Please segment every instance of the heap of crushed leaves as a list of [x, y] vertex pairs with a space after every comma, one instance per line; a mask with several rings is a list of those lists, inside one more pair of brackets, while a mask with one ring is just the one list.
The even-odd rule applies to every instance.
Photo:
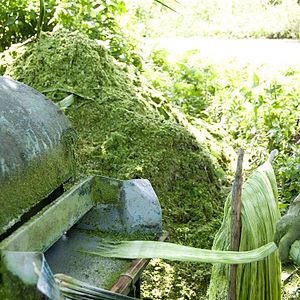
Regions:
[[[43, 34], [39, 40], [13, 46], [2, 54], [0, 66], [0, 73], [27, 84], [57, 102], [72, 94], [75, 100], [65, 111], [78, 133], [78, 143], [76, 154], [80, 172], [87, 174], [97, 174], [121, 179], [146, 178], [150, 180], [162, 204], [164, 228], [170, 232], [170, 241], [203, 248], [210, 248], [215, 230], [219, 227], [220, 211], [221, 206], [219, 180], [209, 155], [185, 127], [178, 123], [162, 105], [164, 101], [138, 73], [131, 67], [118, 63], [101, 44], [78, 32], [58, 32]], [[178, 271], [179, 281], [182, 274], [196, 269], [200, 275], [194, 274], [190, 281], [196, 285], [191, 287], [196, 289], [204, 279], [203, 288], [207, 285], [209, 272], [205, 271], [205, 276], [200, 272], [201, 266], [194, 267], [189, 264], [184, 272]], [[168, 292], [168, 298], [173, 294]]]

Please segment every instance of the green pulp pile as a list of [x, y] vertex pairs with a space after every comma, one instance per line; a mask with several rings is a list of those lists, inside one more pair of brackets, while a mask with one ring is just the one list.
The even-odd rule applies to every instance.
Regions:
[[[69, 33], [62, 31], [44, 35], [37, 41], [32, 41], [22, 45], [14, 45], [1, 56], [0, 73], [4, 74], [31, 86], [56, 102], [71, 94], [75, 96], [75, 102], [65, 111], [78, 133], [78, 146], [76, 152], [79, 171], [83, 173], [99, 174], [122, 179], [137, 178], [146, 178], [150, 180], [160, 200], [163, 210], [163, 218], [164, 228], [170, 232], [170, 241], [203, 248], [210, 248], [215, 231], [219, 225], [221, 206], [219, 191], [219, 181], [209, 155], [188, 130], [171, 117], [172, 113], [162, 109], [162, 101], [140, 76], [128, 67], [117, 63], [100, 44], [77, 32]], [[202, 267], [203, 271], [193, 264], [179, 265], [174, 264], [174, 271], [181, 283], [181, 276], [186, 276], [191, 289], [205, 291], [209, 278], [209, 270], [207, 266]], [[177, 297], [168, 290], [167, 298]], [[173, 280], [172, 287], [182, 290]]]

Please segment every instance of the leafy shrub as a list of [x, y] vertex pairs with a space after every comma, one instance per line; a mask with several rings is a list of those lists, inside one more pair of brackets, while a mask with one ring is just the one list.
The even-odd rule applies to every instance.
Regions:
[[77, 30], [86, 34], [93, 39], [106, 41], [110, 49], [112, 55], [120, 60], [138, 65], [137, 58], [132, 58], [135, 46], [134, 42], [124, 35], [117, 20], [118, 16], [126, 12], [126, 9], [124, 1], [109, 0], [103, 0], [99, 1], [95, 0], [82, 0], [78, 1], [60, 0], [56, 6], [53, 18], [51, 20], [57, 27], [61, 27], [73, 31]]
[[152, 54], [155, 67], [154, 72], [150, 72], [149, 78], [153, 79], [154, 85], [174, 103], [179, 106], [189, 115], [194, 118], [200, 118], [207, 122], [220, 128], [226, 132], [230, 142], [235, 148], [244, 147], [248, 151], [249, 162], [253, 167], [263, 161], [271, 150], [278, 149], [279, 153], [274, 163], [275, 169], [280, 190], [280, 201], [287, 203], [299, 193], [298, 180], [300, 173], [299, 142], [300, 129], [299, 125], [300, 73], [294, 70], [289, 70], [269, 76], [262, 67], [254, 72], [249, 66], [239, 66], [235, 64], [216, 66], [210, 65], [198, 59], [195, 52], [188, 53], [176, 66], [170, 63], [167, 67], [166, 53], [160, 51]]
[[156, 72], [157, 77], [154, 76], [154, 80], [152, 79], [154, 85], [157, 89], [167, 93], [172, 100], [178, 105], [184, 109], [184, 111], [193, 116], [201, 116], [210, 103], [215, 94], [217, 82], [214, 80], [217, 76], [216, 71], [208, 65], [198, 65], [194, 68], [189, 62], [189, 56], [196, 52], [191, 51], [181, 60], [175, 64], [172, 65], [168, 64], [166, 58], [168, 54], [166, 51], [158, 50], [152, 53], [150, 57], [154, 65], [154, 69]]
[[[39, 15], [39, 1], [35, 0], [5, 0], [0, 2], [0, 52], [14, 43], [21, 42], [35, 35], [36, 34], [37, 26]], [[44, 30], [51, 30], [54, 25], [48, 24], [49, 21], [52, 16], [55, 0], [46, 1], [46, 9], [44, 21]]]
[[[121, 28], [117, 19], [120, 15], [125, 13], [126, 9], [124, 1], [110, 0], [103, 0], [99, 1], [93, 0], [77, 0], [71, 1], [67, 0], [51, 1], [45, 1], [45, 15], [42, 30], [47, 31], [56, 30], [59, 28], [64, 28], [73, 31], [77, 30], [86, 34], [91, 38], [105, 41], [112, 55], [119, 60], [140, 68], [142, 64], [142, 59], [137, 50], [137, 45], [134, 39], [127, 36]], [[31, 37], [36, 34], [39, 15], [39, 0], [7, 0], [0, 3], [0, 24], [4, 24], [0, 29], [0, 52], [14, 43], [21, 42]]]

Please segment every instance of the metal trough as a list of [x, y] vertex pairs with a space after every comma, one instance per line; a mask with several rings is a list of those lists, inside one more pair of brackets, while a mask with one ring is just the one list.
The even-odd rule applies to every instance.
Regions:
[[[142, 271], [147, 264], [147, 260], [134, 261], [103, 258], [89, 254], [83, 251], [93, 249], [104, 239], [110, 239], [117, 233], [122, 240], [132, 234], [141, 234], [153, 237], [161, 235], [162, 230], [160, 205], [156, 195], [149, 181], [144, 179], [120, 180], [98, 176], [89, 176], [65, 192], [62, 185], [74, 175], [74, 162], [72, 148], [74, 133], [69, 122], [55, 104], [33, 89], [21, 83], [4, 77], [0, 77], [0, 201], [1, 208], [0, 221], [0, 251], [1, 255], [0, 268], [0, 299], [65, 299], [52, 274], [61, 273], [94, 286], [125, 294], [133, 294], [134, 285], [138, 283]], [[138, 297], [138, 286], [136, 292]]]

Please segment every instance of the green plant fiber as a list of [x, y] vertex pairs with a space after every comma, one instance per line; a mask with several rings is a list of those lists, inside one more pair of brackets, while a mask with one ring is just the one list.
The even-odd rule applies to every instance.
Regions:
[[145, 241], [127, 241], [109, 245], [109, 244], [100, 245], [98, 250], [89, 253], [102, 256], [124, 258], [159, 258], [182, 261], [191, 261], [211, 263], [220, 263], [214, 265], [209, 294], [210, 300], [227, 299], [228, 281], [228, 264], [238, 264], [236, 299], [241, 300], [245, 299], [274, 300], [281, 299], [281, 269], [277, 251], [277, 247], [273, 241], [275, 226], [280, 216], [277, 200], [277, 190], [276, 181], [272, 166], [268, 161], [251, 174], [249, 178], [243, 186], [242, 193], [242, 221], [241, 238], [239, 252], [229, 251], [231, 224], [231, 195], [229, 195], [225, 206], [225, 213], [223, 223], [215, 238], [213, 250], [205, 250], [168, 243]]
[[[72, 94], [75, 100], [66, 108], [65, 112], [78, 133], [78, 143], [76, 154], [79, 173], [104, 175], [121, 179], [146, 178], [150, 180], [159, 198], [163, 211], [163, 222], [170, 235], [170, 241], [200, 248], [210, 248], [215, 232], [220, 225], [221, 210], [220, 183], [210, 156], [206, 151], [204, 145], [199, 143], [189, 131], [172, 117], [172, 113], [166, 112], [161, 105], [163, 100], [134, 69], [117, 62], [109, 55], [107, 50], [97, 42], [78, 32], [69, 33], [64, 31], [59, 31], [54, 33], [42, 34], [39, 40], [21, 45], [14, 45], [1, 55], [0, 64], [0, 72], [31, 86], [57, 102]], [[187, 284], [179, 292], [205, 293], [209, 279], [209, 266], [174, 264], [174, 280], [168, 292], [162, 296], [171, 299], [176, 299], [178, 295], [176, 288], [182, 282], [181, 277], [187, 278]]]
[[274, 300], [281, 299], [281, 292], [280, 263], [275, 243], [273, 242], [275, 226], [280, 216], [278, 207], [277, 190], [275, 175], [271, 164], [266, 162], [251, 174], [249, 178], [243, 186], [242, 193], [242, 219], [241, 238], [239, 252], [229, 251], [231, 233], [231, 193], [228, 197], [225, 207], [225, 213], [222, 225], [215, 238], [213, 250], [199, 249], [168, 243], [145, 241], [127, 241], [109, 245], [108, 244], [100, 245], [98, 250], [89, 253], [102, 256], [124, 258], [159, 258], [183, 261], [193, 261], [211, 263], [220, 263], [214, 265], [211, 281], [209, 297], [213, 300], [220, 299], [227, 299], [228, 281], [229, 283], [228, 268], [225, 264], [238, 264], [236, 297], [240, 300], [247, 299]]
[[[273, 241], [276, 223], [280, 217], [277, 200], [278, 196], [275, 175], [271, 164], [266, 162], [253, 172], [243, 186], [242, 192], [241, 223], [241, 238], [239, 251], [248, 251], [262, 246], [269, 242]], [[239, 265], [237, 271], [237, 299], [242, 300], [246, 299], [253, 300], [276, 300], [281, 299], [281, 279], [280, 277], [281, 269], [277, 251], [263, 260], [247, 264]], [[212, 273], [209, 291], [209, 299], [214, 300], [218, 299], [222, 300], [227, 299], [229, 265], [215, 264], [213, 268]], [[221, 227], [215, 238], [213, 248], [215, 250], [228, 250], [230, 245], [231, 211], [231, 195], [229, 195], [226, 202], [223, 222]]]
[[101, 245], [98, 250], [92, 251], [87, 251], [87, 253], [106, 257], [127, 258], [135, 259], [138, 258], [158, 258], [181, 261], [190, 261], [208, 263], [239, 264], [249, 263], [261, 260], [273, 253], [277, 248], [275, 243], [271, 242], [259, 248], [249, 251], [240, 252], [236, 251], [229, 251], [211, 250], [201, 249], [179, 245], [171, 243], [151, 241], [123, 241], [114, 245], [104, 244]]
[[113, 292], [97, 287], [90, 285], [85, 282], [81, 281], [69, 276], [62, 274], [55, 274], [55, 280], [59, 287], [61, 292], [65, 299], [76, 300], [89, 300], [93, 299], [110, 300], [123, 300], [134, 299], [134, 298], [121, 294]]

